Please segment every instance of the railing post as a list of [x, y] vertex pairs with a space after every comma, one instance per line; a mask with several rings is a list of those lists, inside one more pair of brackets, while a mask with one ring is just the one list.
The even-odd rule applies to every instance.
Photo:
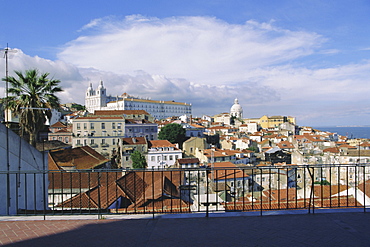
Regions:
[[206, 169], [206, 177], [205, 175], [206, 183], [206, 216], [208, 219], [209, 215], [209, 188], [208, 173], [208, 166]]
[[[314, 185], [314, 169], [312, 172], [312, 174], [310, 168], [309, 169], [308, 164], [306, 167], [308, 171], [311, 178], [311, 188], [309, 201], [308, 210], [309, 215], [311, 212], [311, 202], [313, 205]], [[313, 169], [315, 168], [311, 168]], [[313, 212], [314, 214], [314, 211]]]
[[[152, 168], [151, 174], [152, 172], [152, 177], [151, 175], [152, 179], [152, 198], [154, 198], [154, 191], [155, 193], [154, 184], [154, 165]], [[155, 212], [154, 203], [154, 199], [153, 202], [152, 215], [152, 219], [155, 219]], [[163, 210], [163, 203], [162, 205], [162, 212]], [[160, 179], [163, 180], [163, 177]], [[163, 189], [162, 187], [161, 189]]]

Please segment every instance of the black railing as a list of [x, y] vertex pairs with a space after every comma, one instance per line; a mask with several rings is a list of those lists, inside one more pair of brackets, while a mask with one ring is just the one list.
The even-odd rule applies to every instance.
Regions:
[[205, 168], [149, 170], [84, 170], [0, 172], [0, 178], [5, 186], [1, 192], [0, 210], [1, 215], [53, 215], [76, 214], [151, 214], [204, 212], [207, 216], [209, 212], [254, 211], [261, 212], [273, 210], [292, 210], [303, 209], [313, 213], [315, 209], [332, 208], [362, 208], [366, 213], [366, 209], [370, 204], [370, 165], [365, 164], [357, 165], [321, 165], [303, 166], [289, 165], [285, 166], [216, 168], [214, 166]]

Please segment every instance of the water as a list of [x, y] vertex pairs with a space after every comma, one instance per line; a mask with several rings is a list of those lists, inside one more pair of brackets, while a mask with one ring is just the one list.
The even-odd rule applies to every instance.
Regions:
[[324, 131], [328, 131], [334, 133], [338, 133], [339, 135], [346, 136], [349, 138], [365, 138], [370, 139], [370, 127], [366, 126], [368, 127], [313, 127], [316, 129]]

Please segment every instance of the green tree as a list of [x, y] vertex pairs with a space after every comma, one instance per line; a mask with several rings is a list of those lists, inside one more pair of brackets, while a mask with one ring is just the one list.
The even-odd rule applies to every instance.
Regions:
[[314, 184], [326, 185], [330, 185], [330, 182], [326, 180], [321, 180], [323, 181], [315, 181]]
[[158, 139], [163, 140], [167, 140], [172, 143], [178, 143], [181, 148], [183, 143], [186, 139], [186, 135], [185, 137], [186, 131], [180, 124], [172, 123], [173, 124], [168, 124], [161, 128], [161, 129], [158, 135]]
[[59, 109], [60, 103], [60, 99], [54, 94], [62, 91], [61, 87], [58, 86], [61, 80], [52, 79], [48, 79], [49, 73], [44, 73], [40, 75], [38, 69], [33, 69], [29, 70], [26, 70], [24, 74], [20, 71], [15, 71], [17, 78], [10, 76], [1, 80], [9, 83], [8, 93], [11, 95], [7, 98], [5, 107], [19, 116], [19, 123], [22, 129], [21, 135], [28, 138], [30, 144], [35, 146], [38, 133], [43, 128], [47, 117], [50, 121], [51, 115], [51, 109]]
[[145, 157], [139, 151], [135, 150], [130, 156], [130, 158], [132, 161], [133, 162], [132, 165], [134, 169], [143, 169], [147, 167], [147, 163]]
[[254, 152], [258, 152], [258, 148], [254, 146], [252, 146], [246, 149]]

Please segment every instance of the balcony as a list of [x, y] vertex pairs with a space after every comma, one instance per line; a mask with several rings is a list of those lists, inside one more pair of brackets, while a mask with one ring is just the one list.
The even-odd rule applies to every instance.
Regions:
[[[257, 212], [261, 215], [269, 212], [299, 210], [309, 213], [324, 209], [343, 209], [347, 210], [356, 208], [365, 211], [370, 204], [370, 174], [366, 173], [370, 165], [350, 165], [294, 166], [277, 166], [254, 168], [250, 167], [230, 168], [202, 168], [151, 170], [129, 170], [49, 171], [26, 174], [14, 171], [7, 173], [2, 171], [10, 177], [10, 181], [18, 181], [21, 189], [11, 191], [18, 194], [10, 195], [11, 198], [17, 198], [18, 209], [16, 214], [93, 214], [147, 214], [180, 213], [185, 214], [192, 213], [239, 212]], [[42, 195], [43, 187], [48, 185], [48, 192], [44, 195], [48, 202], [36, 208], [26, 206], [31, 201], [41, 200], [31, 195]], [[30, 177], [38, 177], [45, 178], [44, 182], [34, 180]]]

